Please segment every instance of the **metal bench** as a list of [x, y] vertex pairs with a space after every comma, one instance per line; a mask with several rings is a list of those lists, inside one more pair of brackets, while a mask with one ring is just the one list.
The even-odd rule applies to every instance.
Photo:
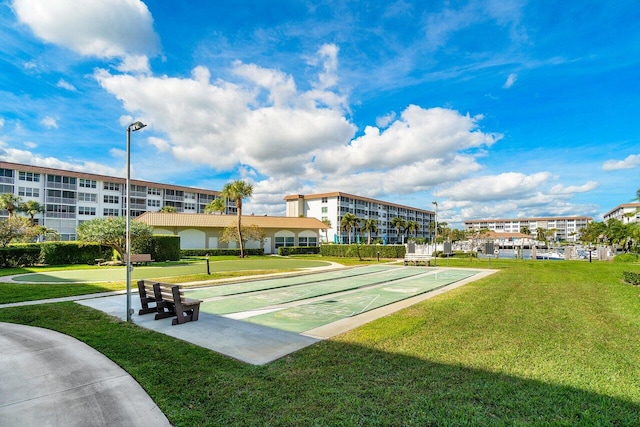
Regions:
[[406, 266], [410, 264], [417, 266], [422, 263], [426, 266], [430, 266], [431, 256], [432, 255], [424, 254], [406, 253], [404, 259], [404, 265]]

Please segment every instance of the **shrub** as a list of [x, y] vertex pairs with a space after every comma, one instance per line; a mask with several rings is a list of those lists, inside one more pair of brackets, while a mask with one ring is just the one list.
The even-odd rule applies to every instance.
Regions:
[[[181, 257], [206, 256], [206, 255], [213, 256], [240, 256], [240, 248], [217, 248], [215, 249], [183, 249], [180, 251]], [[245, 255], [247, 256], [251, 255], [256, 256], [264, 255], [264, 249], [245, 249]]]
[[404, 245], [363, 245], [353, 244], [349, 245], [335, 244], [323, 244], [320, 248], [320, 253], [322, 256], [337, 257], [351, 257], [376, 258], [379, 252], [380, 258], [403, 258], [405, 254], [406, 249]]
[[40, 258], [40, 262], [44, 264], [54, 265], [71, 264], [91, 264], [97, 259], [112, 259], [112, 249], [107, 246], [101, 245], [97, 243], [87, 243], [71, 241], [72, 242], [46, 242], [39, 244], [41, 248]]
[[0, 247], [0, 268], [13, 268], [27, 266], [31, 266], [39, 263], [40, 257], [41, 249], [39, 244], [20, 244], [6, 247]]
[[168, 235], [154, 235], [147, 239], [142, 239], [132, 244], [132, 253], [149, 253], [152, 259], [158, 261], [175, 261], [179, 260], [181, 256], [180, 243], [180, 236]]
[[638, 254], [625, 253], [624, 254], [620, 254], [615, 256], [614, 258], [614, 262], [619, 262], [630, 263], [637, 262], [638, 260]]
[[286, 256], [294, 254], [320, 254], [320, 247], [316, 246], [291, 246], [289, 247], [278, 247], [278, 255], [282, 256]]
[[631, 284], [635, 286], [640, 286], [640, 273], [632, 272], [628, 271], [624, 271], [623, 274], [623, 278], [625, 282]]

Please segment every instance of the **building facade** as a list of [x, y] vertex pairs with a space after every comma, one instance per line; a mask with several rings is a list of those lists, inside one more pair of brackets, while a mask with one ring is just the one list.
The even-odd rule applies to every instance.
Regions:
[[[347, 213], [351, 213], [357, 216], [361, 221], [371, 219], [377, 221], [378, 232], [371, 233], [371, 240], [380, 239], [385, 244], [391, 244], [404, 243], [408, 237], [426, 238], [430, 240], [432, 236], [430, 224], [435, 220], [435, 212], [340, 192], [334, 192], [310, 195], [289, 195], [285, 197], [287, 217], [313, 217], [323, 221], [328, 220], [331, 225], [322, 239], [329, 242], [338, 243], [349, 243], [349, 232], [339, 229], [343, 216]], [[408, 236], [405, 232], [400, 232], [390, 223], [394, 218], [400, 218], [406, 221], [415, 221], [418, 225], [418, 231]], [[351, 233], [352, 242], [367, 240], [369, 236], [367, 232], [363, 232], [361, 228]]]
[[619, 205], [612, 210], [606, 213], [603, 217], [605, 222], [611, 219], [615, 219], [620, 221], [626, 224], [634, 222], [640, 222], [640, 203], [628, 203]]
[[[181, 249], [203, 249], [234, 248], [238, 247], [236, 242], [222, 242], [221, 238], [225, 228], [237, 226], [237, 215], [219, 215], [203, 214], [189, 215], [177, 213], [169, 213], [149, 212], [139, 216], [135, 220], [152, 226], [155, 234], [167, 234], [180, 236]], [[245, 246], [247, 249], [262, 248], [265, 254], [277, 253], [278, 247], [301, 246], [318, 246], [321, 232], [326, 227], [322, 222], [314, 218], [296, 218], [269, 216], [246, 216], [242, 215], [242, 226], [257, 226], [264, 232], [264, 239], [260, 241], [248, 241]]]
[[[107, 216], [125, 216], [127, 199], [126, 194], [126, 179], [122, 178], [5, 162], [0, 162], [0, 194], [11, 193], [20, 197], [22, 202], [31, 200], [36, 201], [44, 208], [44, 212], [36, 214], [35, 219], [36, 223], [57, 230], [61, 240], [76, 240], [76, 227], [84, 221]], [[177, 212], [194, 214], [204, 212], [205, 206], [219, 196], [220, 192], [195, 188], [135, 180], [131, 180], [131, 216], [138, 216], [147, 211], [157, 211], [166, 206], [174, 207]], [[225, 212], [235, 214], [235, 207], [230, 204]], [[7, 217], [8, 211], [0, 211], [0, 217]]]
[[575, 217], [551, 217], [529, 218], [493, 219], [468, 220], [464, 222], [464, 227], [465, 231], [478, 231], [482, 229], [487, 229], [499, 233], [503, 232], [512, 233], [519, 233], [525, 228], [529, 230], [531, 234], [535, 236], [539, 228], [547, 230], [554, 230], [554, 236], [556, 241], [571, 241], [576, 242], [579, 238], [579, 233], [580, 229], [585, 227], [592, 221], [592, 217], [573, 216]]

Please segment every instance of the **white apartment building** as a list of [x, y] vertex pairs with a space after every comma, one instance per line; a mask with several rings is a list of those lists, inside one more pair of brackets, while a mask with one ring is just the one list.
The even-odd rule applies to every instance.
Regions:
[[[126, 179], [122, 178], [5, 162], [0, 161], [0, 194], [12, 193], [20, 197], [22, 202], [33, 200], [38, 202], [45, 210], [34, 217], [37, 223], [56, 230], [59, 234], [61, 240], [76, 240], [76, 227], [84, 221], [107, 216], [126, 216]], [[219, 192], [195, 188], [135, 180], [131, 180], [131, 216], [137, 216], [148, 211], [155, 212], [166, 206], [173, 206], [177, 212], [192, 213], [203, 213], [205, 206], [219, 196]], [[235, 206], [230, 205], [225, 213], [235, 213]], [[0, 211], [0, 217], [8, 217], [8, 211]]]
[[[328, 220], [331, 225], [327, 232], [326, 236], [321, 236], [323, 241], [338, 243], [349, 243], [349, 237], [347, 232], [340, 229], [340, 224], [345, 213], [352, 213], [362, 220], [372, 219], [377, 221], [378, 232], [371, 235], [372, 240], [381, 239], [384, 244], [390, 244], [403, 243], [407, 237], [431, 238], [430, 225], [435, 219], [435, 213], [430, 211], [340, 192], [333, 192], [310, 195], [289, 195], [285, 197], [287, 217], [314, 217], [322, 221]], [[397, 217], [401, 218], [406, 221], [415, 221], [419, 227], [418, 232], [410, 237], [399, 233], [391, 224], [392, 219]], [[366, 243], [369, 234], [357, 229], [355, 233], [351, 233], [352, 242], [356, 242], [358, 237]]]
[[592, 221], [592, 217], [576, 217], [551, 217], [529, 218], [493, 219], [468, 220], [464, 222], [464, 227], [465, 231], [470, 231], [483, 229], [487, 229], [495, 232], [518, 233], [525, 227], [529, 229], [532, 235], [536, 235], [538, 228], [542, 228], [546, 230], [555, 230], [555, 241], [577, 241], [579, 237], [579, 230], [585, 227]]
[[603, 218], [605, 222], [611, 219], [616, 219], [626, 224], [634, 222], [640, 222], [640, 203], [628, 203], [619, 205], [612, 210], [604, 214]]

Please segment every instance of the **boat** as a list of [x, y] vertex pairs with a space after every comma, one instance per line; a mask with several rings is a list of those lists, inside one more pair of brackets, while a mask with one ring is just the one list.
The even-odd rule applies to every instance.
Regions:
[[546, 252], [540, 252], [536, 254], [536, 259], [541, 260], [564, 260], [565, 258], [564, 254], [562, 254], [556, 251], [550, 251]]

